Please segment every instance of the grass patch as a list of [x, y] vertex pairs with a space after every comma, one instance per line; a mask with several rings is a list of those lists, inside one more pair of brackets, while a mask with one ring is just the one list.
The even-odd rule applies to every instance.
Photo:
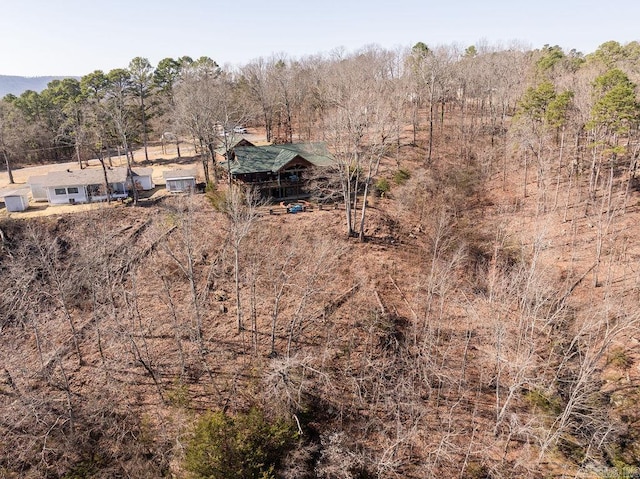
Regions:
[[531, 390], [526, 392], [524, 398], [533, 410], [537, 410], [550, 415], [559, 415], [562, 411], [562, 404], [560, 398], [545, 393], [539, 390]]
[[393, 178], [393, 182], [398, 185], [402, 185], [404, 184], [410, 179], [411, 175], [409, 171], [403, 169], [399, 169], [394, 173]]
[[632, 366], [633, 362], [623, 347], [617, 347], [612, 349], [608, 357], [607, 362], [611, 365], [619, 369], [628, 370]]
[[188, 387], [179, 380], [175, 380], [173, 386], [167, 391], [166, 395], [167, 401], [171, 406], [179, 408], [188, 408], [190, 404], [190, 397]]

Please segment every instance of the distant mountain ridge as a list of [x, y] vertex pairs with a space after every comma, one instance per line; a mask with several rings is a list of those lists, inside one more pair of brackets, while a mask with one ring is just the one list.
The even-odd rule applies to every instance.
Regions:
[[9, 93], [18, 96], [25, 91], [30, 90], [40, 92], [46, 88], [49, 82], [57, 79], [72, 78], [76, 78], [78, 77], [66, 76], [49, 76], [27, 77], [20, 76], [0, 75], [0, 99]]

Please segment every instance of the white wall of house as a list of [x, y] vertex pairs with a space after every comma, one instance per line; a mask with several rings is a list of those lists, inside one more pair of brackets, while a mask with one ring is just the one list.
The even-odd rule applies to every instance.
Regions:
[[[47, 197], [50, 204], [55, 205], [78, 203], [99, 202], [108, 200], [106, 194], [95, 194], [89, 195], [88, 189], [95, 185], [79, 185], [75, 186], [68, 186], [46, 187]], [[111, 183], [110, 185], [112, 192], [110, 196], [113, 199], [123, 199], [128, 197], [128, 191], [125, 183]], [[97, 185], [99, 188], [103, 185]]]
[[134, 179], [137, 185], [145, 191], [153, 189], [155, 186], [150, 175], [145, 175], [143, 176], [138, 176], [134, 177]]
[[88, 202], [88, 197], [85, 186], [79, 185], [69, 186], [47, 187], [47, 194], [49, 203], [54, 205], [76, 203], [84, 203]]
[[30, 185], [30, 187], [33, 200], [37, 202], [40, 201], [48, 201], [47, 190], [45, 187], [40, 184], [35, 183]]
[[195, 178], [191, 177], [187, 177], [183, 178], [172, 178], [166, 180], [166, 188], [171, 192], [183, 192], [194, 191], [196, 186]]
[[20, 212], [26, 210], [28, 207], [28, 198], [26, 194], [17, 194], [15, 195], [8, 195], [4, 197], [5, 206], [8, 212]]

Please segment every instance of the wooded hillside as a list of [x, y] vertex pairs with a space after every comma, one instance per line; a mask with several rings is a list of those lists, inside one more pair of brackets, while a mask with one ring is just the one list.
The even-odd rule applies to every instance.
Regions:
[[[547, 46], [539, 50], [415, 46], [407, 51], [364, 50], [325, 58], [265, 59], [225, 72], [209, 59], [165, 59], [155, 68], [136, 58], [128, 69], [51, 84], [45, 92], [4, 99], [0, 105], [0, 146], [8, 165], [58, 157], [83, 161], [111, 149], [142, 149], [163, 131], [194, 139], [211, 187], [206, 195], [174, 196], [138, 207], [110, 206], [81, 213], [26, 220], [1, 218], [0, 273], [0, 475], [7, 477], [104, 477], [463, 478], [634, 477], [640, 464], [638, 323], [640, 190], [638, 185], [640, 45], [608, 42], [588, 56]], [[335, 175], [317, 182], [312, 212], [272, 215], [248, 192], [226, 187], [212, 152], [233, 138], [219, 133], [240, 124], [248, 125], [272, 141], [323, 140], [336, 159]]]

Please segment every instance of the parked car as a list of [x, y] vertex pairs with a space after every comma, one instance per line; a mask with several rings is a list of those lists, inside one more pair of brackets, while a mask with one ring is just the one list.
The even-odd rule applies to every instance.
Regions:
[[242, 125], [238, 125], [233, 128], [233, 132], [236, 133], [241, 134], [245, 134], [247, 133], [247, 129], [243, 126]]

